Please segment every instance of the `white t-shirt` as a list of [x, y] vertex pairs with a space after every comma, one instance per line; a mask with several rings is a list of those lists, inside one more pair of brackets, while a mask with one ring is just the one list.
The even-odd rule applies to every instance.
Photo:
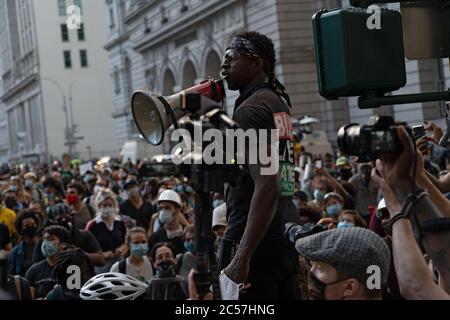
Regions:
[[[148, 283], [150, 283], [153, 276], [153, 270], [150, 262], [147, 256], [143, 256], [144, 262], [141, 266], [137, 267], [131, 264], [128, 257], [126, 260], [126, 274], [134, 278], [142, 281]], [[119, 263], [121, 262], [116, 262], [111, 268], [110, 272], [119, 272]]]

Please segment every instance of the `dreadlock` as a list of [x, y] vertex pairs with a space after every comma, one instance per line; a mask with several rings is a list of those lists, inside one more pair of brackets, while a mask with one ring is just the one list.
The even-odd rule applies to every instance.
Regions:
[[[275, 75], [276, 55], [273, 41], [268, 37], [260, 33], [252, 31], [245, 31], [243, 32], [237, 33], [232, 36], [231, 46], [235, 45], [240, 50], [251, 52], [261, 58], [264, 64], [264, 70], [268, 78], [268, 82], [271, 87], [276, 93], [284, 98], [291, 109], [292, 107], [289, 95], [285, 92], [285, 88], [278, 80]], [[240, 42], [235, 39], [246, 39], [250, 44]], [[234, 40], [238, 43], [233, 44]]]

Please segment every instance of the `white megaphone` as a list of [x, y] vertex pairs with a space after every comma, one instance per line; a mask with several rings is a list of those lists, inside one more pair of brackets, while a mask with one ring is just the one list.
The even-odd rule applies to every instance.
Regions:
[[[222, 80], [215, 80], [210, 78], [197, 85], [170, 96], [166, 97], [155, 95], [149, 92], [141, 91], [137, 91], [133, 94], [131, 104], [132, 112], [136, 126], [146, 141], [151, 144], [156, 146], [161, 144], [164, 138], [165, 131], [172, 125], [177, 125], [177, 120], [184, 116], [188, 113], [189, 101], [189, 94], [198, 92], [201, 96], [209, 98], [218, 103], [222, 101], [225, 97], [225, 90]], [[220, 108], [218, 104], [215, 107], [210, 104], [206, 106], [201, 103], [199, 115], [211, 110], [211, 107]]]

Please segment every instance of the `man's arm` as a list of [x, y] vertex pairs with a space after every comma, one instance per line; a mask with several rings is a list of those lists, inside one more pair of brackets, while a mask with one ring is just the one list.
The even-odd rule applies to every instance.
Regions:
[[[231, 262], [225, 270], [228, 277], [236, 283], [243, 283], [246, 279], [248, 274], [250, 261], [257, 247], [267, 231], [274, 217], [277, 206], [277, 201], [280, 187], [279, 183], [278, 174], [270, 175], [262, 175], [260, 170], [264, 167], [260, 165], [249, 165], [249, 169], [251, 177], [254, 181], [255, 187], [250, 206], [245, 230], [236, 254]], [[267, 154], [271, 154], [270, 146], [267, 146]]]
[[418, 247], [413, 234], [410, 221], [406, 219], [402, 219], [393, 224], [393, 251], [395, 268], [399, 284], [401, 295], [408, 300], [426, 300], [444, 299], [449, 300], [450, 296], [434, 282]]
[[432, 183], [441, 193], [445, 193], [450, 192], [450, 173], [448, 173], [443, 177], [440, 179], [438, 179], [432, 175], [432, 174], [427, 171], [425, 171], [425, 173], [427, 177]]
[[[404, 128], [400, 128], [397, 132], [400, 139], [404, 147], [404, 151], [394, 159], [386, 157], [383, 161], [377, 160], [377, 169], [383, 179], [378, 179], [376, 174], [373, 175], [374, 179], [382, 188], [386, 203], [391, 199], [396, 198], [399, 203], [403, 203], [411, 191], [412, 184], [411, 169], [404, 165], [406, 163], [411, 163], [410, 159], [414, 156], [414, 150], [412, 142]], [[422, 242], [426, 250], [441, 276], [445, 281], [447, 285], [447, 291], [450, 287], [450, 232], [446, 232], [432, 233], [428, 232], [423, 234]], [[415, 204], [408, 216], [414, 226], [416, 216], [420, 227], [426, 221], [430, 219], [444, 217], [441, 211], [447, 210], [448, 203], [444, 202], [432, 203], [429, 197], [425, 197]], [[400, 211], [399, 207], [391, 207], [388, 204], [388, 209], [392, 216]], [[418, 157], [417, 165], [421, 166], [420, 157]], [[443, 206], [443, 208], [435, 206], [437, 205]], [[422, 257], [420, 261], [424, 261]]]

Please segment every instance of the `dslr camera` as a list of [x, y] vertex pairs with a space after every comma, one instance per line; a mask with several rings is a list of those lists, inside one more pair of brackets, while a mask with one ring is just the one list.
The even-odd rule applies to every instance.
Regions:
[[285, 230], [284, 230], [286, 238], [292, 243], [296, 244], [295, 243], [298, 239], [302, 238], [321, 232], [328, 230], [328, 228], [322, 225], [313, 224], [311, 223], [307, 223], [303, 225], [296, 224], [296, 223], [289, 222], [285, 224]]
[[407, 126], [405, 122], [395, 122], [391, 116], [375, 114], [370, 117], [368, 125], [350, 124], [344, 126], [339, 129], [337, 139], [340, 150], [347, 155], [358, 156], [358, 162], [367, 162], [376, 160], [380, 154], [392, 154], [403, 152], [403, 147], [398, 137], [396, 127], [400, 125], [404, 125], [409, 133], [412, 134], [411, 128]]

